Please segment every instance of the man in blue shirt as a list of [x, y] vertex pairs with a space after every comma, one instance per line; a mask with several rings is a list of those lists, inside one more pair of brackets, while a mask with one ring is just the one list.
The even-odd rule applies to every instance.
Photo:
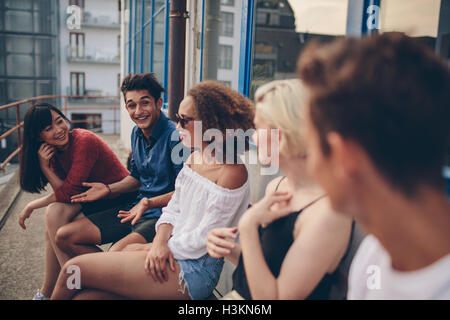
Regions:
[[[133, 129], [131, 137], [132, 157], [130, 164], [130, 175], [118, 182], [108, 185], [101, 183], [83, 183], [91, 189], [72, 198], [72, 202], [90, 202], [112, 194], [120, 194], [132, 192], [138, 190], [137, 199], [129, 206], [120, 210], [118, 216], [109, 210], [91, 215], [87, 217], [98, 227], [101, 237], [101, 243], [105, 243], [117, 241], [110, 250], [121, 250], [131, 243], [145, 243], [152, 242], [155, 232], [155, 224], [162, 212], [162, 208], [167, 205], [175, 189], [175, 180], [183, 165], [182, 160], [175, 163], [172, 159], [172, 153], [180, 141], [174, 124], [161, 112], [162, 102], [161, 94], [164, 90], [152, 73], [133, 75], [129, 74], [124, 80], [121, 87], [127, 110], [131, 119], [136, 125]], [[185, 158], [188, 154], [187, 149], [177, 148], [184, 153], [177, 158]]]

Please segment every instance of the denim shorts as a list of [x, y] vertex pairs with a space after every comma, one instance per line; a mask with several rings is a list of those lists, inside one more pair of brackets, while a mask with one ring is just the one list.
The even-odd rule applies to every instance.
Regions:
[[[203, 300], [209, 297], [218, 283], [224, 262], [223, 258], [218, 259], [210, 257], [209, 255], [204, 255], [198, 259], [192, 260], [177, 260], [181, 270], [179, 276], [180, 291], [184, 293], [187, 286], [188, 294], [192, 300]], [[184, 280], [184, 286], [181, 285]]]

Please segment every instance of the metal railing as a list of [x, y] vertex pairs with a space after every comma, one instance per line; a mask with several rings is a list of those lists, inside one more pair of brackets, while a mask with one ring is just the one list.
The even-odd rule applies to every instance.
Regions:
[[[92, 27], [96, 28], [115, 29], [120, 29], [120, 15], [114, 17], [111, 15], [105, 15], [94, 13], [88, 11], [82, 10], [81, 23], [81, 27]], [[69, 18], [70, 14], [64, 14], [64, 22]]]
[[120, 53], [117, 51], [119, 50], [90, 47], [85, 48], [83, 47], [72, 46], [68, 45], [65, 50], [66, 52], [66, 60], [69, 62], [97, 63], [112, 64], [120, 64]]
[[[119, 96], [97, 96], [91, 95], [89, 96], [85, 95], [81, 96], [73, 95], [46, 95], [42, 96], [39, 96], [26, 99], [0, 106], [0, 112], [12, 108], [16, 108], [16, 125], [0, 135], [0, 142], [15, 132], [17, 133], [17, 142], [18, 148], [8, 155], [4, 161], [0, 163], [0, 170], [4, 170], [5, 166], [18, 154], [20, 163], [20, 154], [22, 147], [22, 134], [21, 129], [23, 126], [23, 121], [21, 121], [20, 106], [29, 103], [32, 105], [42, 102], [47, 99], [63, 99], [63, 105], [61, 109], [64, 115], [68, 116], [68, 111], [79, 110], [92, 110], [92, 108], [78, 107], [68, 107], [68, 99], [72, 98], [93, 99], [113, 99], [113, 104], [112, 108], [113, 114], [113, 120], [102, 120], [102, 122], [114, 122], [114, 133], [117, 133], [117, 122], [121, 120], [116, 116], [119, 106]], [[77, 120], [71, 121], [72, 124], [77, 123], [97, 123], [98, 119], [87, 120]], [[98, 106], [98, 109], [106, 109], [105, 106]], [[107, 110], [111, 110], [109, 107]]]
[[85, 11], [83, 17], [82, 26], [86, 27], [90, 26], [107, 28], [120, 29], [120, 25], [119, 16], [115, 17], [112, 17], [108, 15], [100, 15], [94, 14], [88, 11]]

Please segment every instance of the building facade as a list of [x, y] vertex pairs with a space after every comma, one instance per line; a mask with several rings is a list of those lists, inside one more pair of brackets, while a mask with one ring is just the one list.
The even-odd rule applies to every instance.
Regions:
[[[74, 127], [81, 127], [89, 129], [95, 132], [110, 133], [118, 133], [120, 129], [119, 122], [119, 112], [118, 99], [111, 98], [119, 95], [120, 77], [120, 6], [119, 1], [107, 0], [62, 0], [60, 10], [60, 30], [59, 37], [60, 41], [61, 71], [61, 94], [75, 96], [68, 99], [67, 105], [61, 102], [67, 110], [67, 115]], [[73, 19], [74, 12], [70, 10], [70, 6], [80, 7], [80, 20]], [[87, 98], [75, 97], [86, 95], [99, 97], [97, 98]], [[106, 95], [110, 98], [99, 98]]]
[[[58, 21], [59, 13], [59, 0], [1, 0], [0, 5], [0, 105], [3, 105], [32, 97], [43, 95], [57, 95], [60, 89], [59, 78], [59, 25]], [[16, 108], [0, 110], [0, 135], [16, 125]], [[4, 160], [11, 152], [17, 148], [17, 135], [13, 134], [2, 140], [0, 146], [0, 161]], [[30, 104], [21, 104], [19, 110], [19, 115], [22, 119]], [[17, 157], [12, 160], [17, 162]]]

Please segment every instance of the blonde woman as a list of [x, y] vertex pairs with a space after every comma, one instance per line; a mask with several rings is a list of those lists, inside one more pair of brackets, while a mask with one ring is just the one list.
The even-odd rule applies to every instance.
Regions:
[[[326, 194], [307, 172], [306, 161], [307, 154], [303, 134], [305, 111], [305, 92], [299, 80], [288, 80], [274, 81], [264, 85], [257, 90], [255, 95], [256, 109], [254, 123], [257, 130], [257, 140], [258, 150], [262, 148], [262, 143], [267, 143], [268, 158], [272, 159], [271, 150], [274, 143], [279, 147], [279, 159], [278, 164], [284, 176], [276, 178], [267, 185], [265, 197], [246, 211], [240, 220], [238, 228], [217, 228], [209, 232], [207, 239], [207, 246], [209, 255], [216, 258], [225, 257], [237, 266], [233, 275], [233, 288], [243, 299], [328, 299], [331, 286], [335, 280], [334, 275], [336, 269], [347, 250], [352, 228], [351, 219], [333, 213]], [[272, 129], [278, 129], [278, 137], [269, 135]], [[240, 244], [234, 242], [239, 230]]]

